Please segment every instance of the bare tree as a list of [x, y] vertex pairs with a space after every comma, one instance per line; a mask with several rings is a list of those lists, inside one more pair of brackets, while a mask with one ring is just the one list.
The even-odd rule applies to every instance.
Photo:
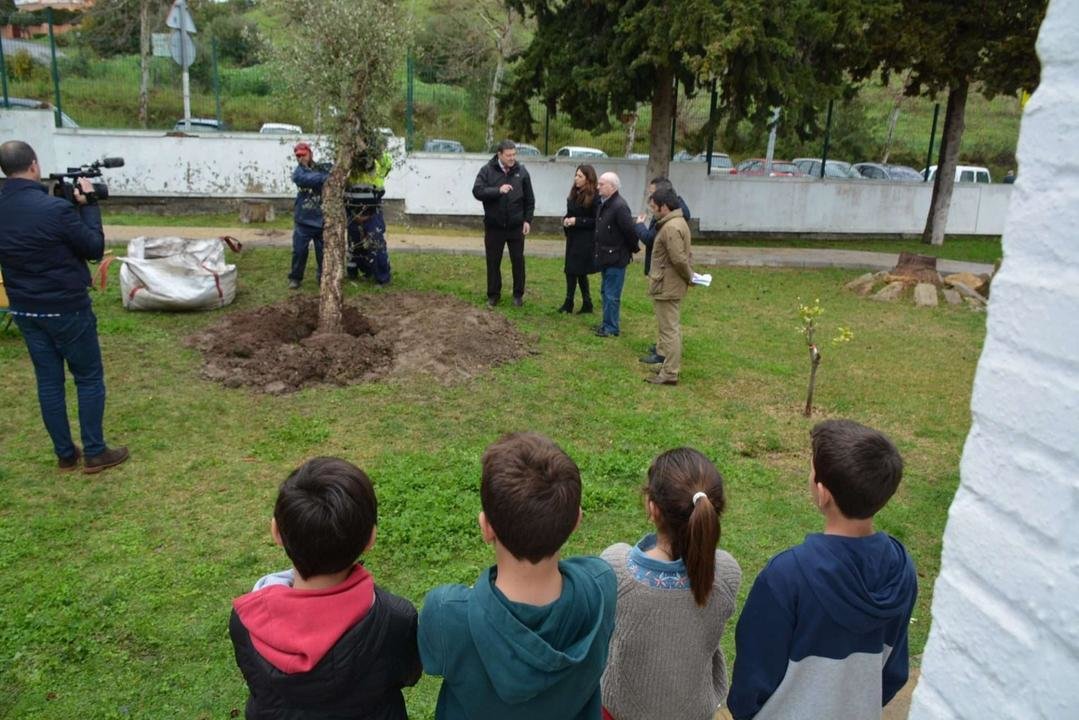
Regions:
[[498, 98], [507, 64], [517, 49], [513, 41], [513, 32], [521, 19], [512, 8], [485, 5], [480, 7], [479, 13], [493, 39], [495, 55], [495, 65], [488, 100], [485, 134], [485, 148], [489, 150], [494, 147], [494, 126], [497, 118]]
[[303, 98], [321, 113], [334, 157], [334, 165], [323, 188], [324, 256], [320, 295], [318, 333], [335, 334], [342, 332], [342, 304], [341, 285], [345, 263], [347, 222], [344, 212], [344, 189], [362, 151], [377, 152], [384, 141], [377, 129], [388, 124], [389, 109], [396, 86], [395, 72], [403, 50], [408, 44], [406, 25], [399, 3], [393, 0], [268, 0], [266, 6], [280, 22], [280, 28], [268, 52], [293, 95]]

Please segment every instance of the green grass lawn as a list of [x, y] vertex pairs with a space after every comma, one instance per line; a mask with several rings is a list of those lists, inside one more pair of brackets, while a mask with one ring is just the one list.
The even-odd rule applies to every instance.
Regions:
[[[471, 582], [492, 559], [475, 526], [481, 450], [504, 432], [527, 428], [553, 436], [582, 467], [584, 522], [565, 548], [570, 553], [596, 553], [615, 541], [634, 541], [648, 529], [638, 493], [651, 457], [672, 446], [693, 445], [714, 459], [726, 478], [730, 508], [723, 520], [722, 544], [743, 566], [742, 598], [766, 559], [822, 525], [807, 493], [808, 429], [819, 418], [849, 416], [890, 433], [906, 458], [906, 478], [877, 524], [906, 543], [918, 565], [921, 590], [911, 626], [912, 655], [923, 652], [948, 506], [957, 487], [960, 450], [968, 430], [971, 383], [984, 336], [984, 315], [948, 306], [932, 310], [860, 300], [839, 289], [858, 272], [716, 269], [713, 287], [694, 290], [684, 305], [684, 371], [678, 388], [643, 384], [646, 371], [637, 361], [654, 337], [654, 323], [639, 267], [626, 280], [621, 338], [600, 340], [589, 332], [594, 318], [555, 314], [563, 286], [562, 261], [530, 259], [527, 305], [499, 309], [535, 341], [536, 354], [463, 385], [448, 388], [423, 377], [358, 386], [316, 388], [277, 398], [224, 388], [199, 378], [200, 354], [182, 345], [184, 336], [215, 321], [221, 314], [136, 314], [122, 310], [115, 275], [107, 294], [94, 293], [109, 390], [106, 429], [110, 442], [131, 446], [131, 461], [99, 476], [59, 475], [38, 413], [32, 371], [22, 339], [12, 330], [0, 333], [0, 563], [5, 581], [0, 589], [0, 716], [27, 718], [220, 718], [242, 710], [246, 692], [226, 633], [231, 601], [263, 574], [288, 565], [267, 531], [276, 487], [292, 468], [313, 455], [341, 455], [369, 471], [380, 499], [379, 542], [365, 562], [382, 585], [419, 603], [436, 583]], [[482, 302], [483, 258], [402, 253], [394, 258], [394, 288], [432, 290]], [[821, 299], [825, 337], [842, 323], [854, 329], [854, 342], [825, 350], [817, 394], [819, 413], [812, 421], [800, 415], [809, 363], [796, 320], [799, 300]], [[229, 313], [284, 299], [288, 251], [258, 248], [239, 256], [240, 292]], [[427, 677], [407, 697], [412, 718], [431, 718], [439, 682]], [[347, 296], [360, 302], [371, 288], [348, 287]], [[733, 655], [733, 624], [723, 642]]]

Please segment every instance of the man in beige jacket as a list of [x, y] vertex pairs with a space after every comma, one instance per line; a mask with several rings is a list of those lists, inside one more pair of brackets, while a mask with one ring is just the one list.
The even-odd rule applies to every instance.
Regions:
[[671, 186], [658, 188], [649, 200], [650, 207], [657, 218], [657, 233], [654, 241], [652, 263], [649, 275], [649, 294], [652, 299], [658, 326], [658, 338], [655, 359], [663, 358], [654, 375], [646, 378], [646, 382], [662, 385], [676, 385], [681, 364], [682, 344], [680, 324], [680, 303], [691, 284], [691, 239], [689, 227], [684, 218], [677, 195]]

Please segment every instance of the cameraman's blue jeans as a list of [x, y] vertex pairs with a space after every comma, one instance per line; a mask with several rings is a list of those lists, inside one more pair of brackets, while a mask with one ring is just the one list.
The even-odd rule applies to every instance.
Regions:
[[613, 335], [620, 335], [620, 302], [626, 274], [626, 267], [606, 267], [601, 269], [601, 295], [603, 308], [601, 328], [607, 333]]
[[35, 371], [40, 409], [45, 426], [52, 440], [55, 454], [63, 459], [75, 456], [76, 448], [72, 440], [66, 405], [64, 363], [70, 369], [76, 385], [81, 439], [86, 457], [98, 455], [107, 449], [103, 435], [103, 418], [106, 394], [102, 361], [98, 339], [96, 317], [90, 307], [80, 311], [52, 317], [13, 316], [25, 340]]
[[302, 283], [309, 254], [309, 244], [313, 242], [316, 256], [316, 279], [320, 283], [323, 258], [323, 229], [297, 224], [294, 227], [292, 242], [292, 258], [291, 267], [288, 279]]

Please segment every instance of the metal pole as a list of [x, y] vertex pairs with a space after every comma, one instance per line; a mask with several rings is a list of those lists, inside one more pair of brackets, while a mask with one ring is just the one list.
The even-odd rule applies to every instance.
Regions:
[[412, 54], [410, 49], [407, 55], [406, 66], [406, 151], [411, 152], [414, 147], [414, 63]]
[[222, 114], [219, 72], [217, 57], [217, 49], [216, 36], [211, 39], [211, 53], [213, 76], [213, 89], [215, 97], [215, 102], [216, 118], [220, 128], [222, 124]]
[[824, 179], [826, 165], [830, 143], [830, 133], [833, 115], [833, 106], [834, 100], [829, 100], [826, 121], [826, 128], [823, 147], [820, 174], [820, 178]]
[[929, 176], [929, 169], [932, 159], [935, 135], [940, 107], [940, 103], [935, 103], [928, 151], [926, 165], [924, 172], [923, 182], [928, 182]]
[[180, 63], [182, 71], [182, 87], [184, 118], [184, 126], [186, 131], [190, 131], [191, 108], [190, 99], [190, 86], [188, 64], [186, 56], [186, 45], [188, 38], [185, 20], [187, 16], [186, 9], [186, 0], [178, 0], [179, 5], [180, 27]]
[[60, 86], [60, 82], [56, 52], [56, 47], [54, 29], [54, 14], [52, 6], [46, 9], [49, 33], [51, 60], [51, 70], [54, 87], [55, 101], [54, 115], [56, 128], [62, 127], [62, 108]]
[[7, 73], [2, 41], [0, 41], [0, 84], [2, 84], [3, 107], [7, 108], [10, 107], [8, 91], [7, 77]]
[[715, 133], [714, 121], [717, 104], [717, 83], [713, 78], [711, 92], [708, 121], [709, 125], [709, 133], [706, 150], [706, 161], [707, 165], [706, 174], [710, 176], [712, 167]]
[[675, 153], [676, 129], [677, 108], [678, 98], [678, 83], [676, 78], [674, 82], [672, 107], [671, 130], [671, 135], [670, 154], [672, 161]]
[[549, 155], [549, 106], [545, 105], [544, 134], [544, 155]]

